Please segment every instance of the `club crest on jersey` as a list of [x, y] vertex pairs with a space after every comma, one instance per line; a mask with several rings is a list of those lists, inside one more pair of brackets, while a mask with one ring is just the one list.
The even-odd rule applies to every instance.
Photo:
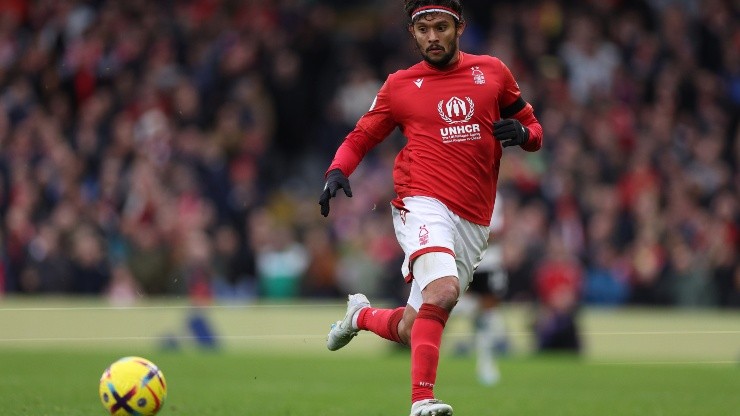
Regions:
[[475, 67], [471, 67], [473, 79], [474, 83], [478, 85], [482, 85], [486, 83], [486, 81], [483, 73], [479, 68], [478, 66], [473, 66]]
[[440, 129], [441, 138], [443, 143], [447, 143], [472, 140], [477, 140], [481, 138], [480, 125], [476, 123], [469, 123], [474, 114], [475, 106], [473, 101], [469, 96], [464, 99], [454, 96], [449, 99], [439, 101], [437, 108], [439, 115], [449, 126]]

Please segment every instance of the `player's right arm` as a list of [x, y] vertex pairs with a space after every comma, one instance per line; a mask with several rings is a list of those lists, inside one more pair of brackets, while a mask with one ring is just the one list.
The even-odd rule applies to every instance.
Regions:
[[397, 124], [392, 115], [390, 103], [389, 83], [387, 80], [376, 96], [369, 110], [360, 119], [352, 132], [347, 135], [335, 154], [334, 159], [325, 173], [326, 182], [319, 202], [323, 216], [327, 216], [329, 212], [329, 200], [335, 196], [338, 189], [343, 188], [348, 198], [352, 195], [349, 184], [348, 176], [352, 174], [366, 154], [374, 147], [385, 139], [393, 130]]
[[386, 81], [377, 94], [369, 110], [358, 121], [353, 131], [348, 134], [338, 149], [332, 162], [327, 170], [327, 173], [334, 169], [339, 169], [347, 176], [351, 175], [364, 157], [370, 150], [385, 139], [393, 130], [397, 124], [392, 115], [390, 102], [389, 81]]

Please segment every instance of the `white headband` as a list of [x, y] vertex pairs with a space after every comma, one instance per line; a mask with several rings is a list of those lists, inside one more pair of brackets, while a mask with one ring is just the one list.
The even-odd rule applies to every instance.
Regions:
[[434, 13], [436, 12], [441, 13], [445, 13], [450, 15], [458, 21], [460, 21], [460, 16], [453, 10], [449, 8], [442, 6], [430, 5], [432, 6], [427, 6], [421, 7], [417, 9], [413, 12], [411, 16], [411, 20], [413, 21], [419, 16], [423, 14], [430, 13]]

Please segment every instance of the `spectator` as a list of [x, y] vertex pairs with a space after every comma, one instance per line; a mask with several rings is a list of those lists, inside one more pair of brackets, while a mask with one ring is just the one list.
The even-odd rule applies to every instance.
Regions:
[[581, 301], [581, 293], [583, 281], [583, 272], [578, 260], [569, 254], [563, 241], [553, 234], [549, 241], [546, 255], [537, 268], [535, 275], [538, 300], [538, 305], [536, 319], [534, 327], [537, 341], [537, 347], [540, 352], [560, 351], [573, 352], [580, 352], [582, 347], [578, 319], [578, 312]]
[[71, 266], [70, 274], [72, 278], [72, 289], [75, 293], [86, 294], [102, 294], [107, 287], [111, 278], [109, 266], [104, 255], [104, 249], [100, 237], [90, 228], [83, 225], [77, 228], [71, 237], [72, 241]]
[[570, 91], [571, 95], [575, 101], [581, 104], [587, 104], [593, 100], [610, 93], [612, 86], [614, 74], [618, 64], [618, 51], [612, 43], [604, 40], [600, 32], [595, 17], [583, 14], [573, 17], [566, 36], [566, 40], [562, 43], [560, 53], [568, 71]]

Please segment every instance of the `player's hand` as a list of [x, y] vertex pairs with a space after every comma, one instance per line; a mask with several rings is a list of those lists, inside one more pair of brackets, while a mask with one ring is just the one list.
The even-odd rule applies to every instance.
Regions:
[[324, 217], [328, 216], [330, 209], [329, 200], [336, 196], [338, 189], [342, 188], [347, 197], [352, 197], [352, 193], [349, 181], [340, 169], [334, 169], [327, 173], [327, 179], [321, 196], [319, 202], [321, 206], [321, 213]]
[[501, 143], [503, 147], [515, 146], [516, 145], [521, 145], [527, 142], [529, 138], [529, 131], [527, 127], [523, 126], [519, 120], [513, 119], [505, 119], [494, 122], [493, 126], [494, 128], [493, 132], [495, 139]]

